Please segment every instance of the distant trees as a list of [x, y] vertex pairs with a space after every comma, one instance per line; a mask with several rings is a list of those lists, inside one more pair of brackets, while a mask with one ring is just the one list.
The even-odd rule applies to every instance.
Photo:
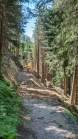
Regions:
[[25, 40], [20, 42], [19, 55], [21, 59], [21, 62], [23, 60], [25, 64], [33, 60], [34, 48], [33, 42], [31, 41], [30, 37], [26, 36], [26, 39]]
[[41, 77], [42, 81], [45, 79], [46, 79], [50, 76], [47, 75], [49, 75], [48, 70], [48, 65], [46, 65], [45, 58], [46, 52], [46, 48], [48, 44], [47, 39], [43, 28], [42, 17], [43, 19], [43, 15], [42, 13], [41, 15], [42, 11], [43, 10], [39, 9], [38, 14], [39, 14], [38, 19], [37, 19], [35, 28], [34, 33], [34, 43], [35, 47], [34, 45], [35, 50], [34, 53], [35, 51], [34, 58], [34, 69], [37, 73], [38, 78]]

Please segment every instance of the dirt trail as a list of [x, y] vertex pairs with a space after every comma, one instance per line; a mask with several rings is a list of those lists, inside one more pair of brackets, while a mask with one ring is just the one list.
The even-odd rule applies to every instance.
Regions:
[[18, 128], [20, 135], [19, 139], [78, 139], [78, 122], [72, 119], [65, 113], [65, 109], [61, 106], [61, 104], [57, 99], [59, 95], [60, 94], [56, 95], [57, 92], [51, 90], [43, 86], [43, 85], [40, 81], [36, 79], [32, 73], [23, 72], [20, 74], [21, 82], [21, 89], [20, 94], [23, 98], [23, 105], [24, 105], [21, 109], [21, 113], [22, 117], [24, 120], [24, 124], [19, 126]]

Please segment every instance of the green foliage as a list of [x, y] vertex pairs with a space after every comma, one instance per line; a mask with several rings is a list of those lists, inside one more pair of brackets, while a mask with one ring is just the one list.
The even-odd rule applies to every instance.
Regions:
[[21, 101], [21, 100], [18, 96], [16, 92], [15, 92], [13, 88], [11, 88], [9, 83], [3, 79], [4, 80], [0, 80], [0, 138], [5, 139], [12, 139], [17, 136], [18, 136], [18, 134], [16, 128], [19, 122], [19, 105]]
[[[45, 33], [45, 37], [47, 41], [47, 45], [45, 45], [46, 55], [46, 62], [49, 68], [49, 70], [52, 75], [54, 84], [58, 84], [59, 85], [61, 81], [62, 80], [66, 77], [71, 77], [74, 71], [74, 66], [78, 64], [78, 42], [77, 44], [78, 38], [77, 39], [78, 29], [78, 21], [77, 17], [78, 17], [77, 13], [78, 9], [78, 1], [70, 0], [69, 1], [65, 0], [55, 0], [50, 8], [46, 8], [46, 6], [39, 8], [39, 11], [40, 16], [38, 17], [41, 21], [38, 27], [39, 29], [42, 24], [42, 27]], [[36, 36], [39, 34], [41, 35], [39, 31], [37, 29]], [[42, 16], [40, 13], [43, 13]], [[37, 22], [36, 25], [37, 27]]]
[[8, 72], [6, 68], [5, 67], [1, 67], [2, 74], [3, 73], [7, 73]]
[[16, 92], [17, 90], [19, 86], [20, 85], [16, 85], [14, 81], [11, 81], [13, 86], [13, 88]]
[[27, 36], [25, 41], [22, 41], [20, 45], [20, 52], [19, 50], [21, 58], [25, 60], [27, 61], [25, 62], [31, 61], [33, 56], [33, 47], [34, 47], [32, 42], [30, 38]]
[[[19, 136], [19, 135], [15, 129], [15, 128], [10, 125], [7, 125], [4, 123], [5, 124], [1, 124], [0, 137], [2, 137], [2, 139], [13, 139], [15, 137]], [[8, 119], [7, 118], [7, 120], [8, 120]]]
[[77, 117], [73, 115], [70, 111], [64, 108], [64, 113], [66, 113], [66, 115], [69, 115], [67, 116], [73, 120], [78, 121]]

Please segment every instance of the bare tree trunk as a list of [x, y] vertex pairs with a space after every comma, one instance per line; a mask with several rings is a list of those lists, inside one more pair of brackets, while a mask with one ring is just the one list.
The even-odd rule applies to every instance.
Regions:
[[67, 78], [64, 78], [64, 95], [68, 95], [67, 94], [68, 83]]
[[68, 84], [66, 75], [65, 68], [64, 66], [64, 77], [65, 75], [64, 82], [64, 95], [67, 95], [67, 92]]
[[37, 75], [39, 79], [39, 40], [38, 40], [37, 53]]
[[75, 70], [73, 77], [73, 80], [71, 93], [71, 98], [70, 102], [72, 105], [75, 104], [76, 97], [76, 93], [77, 83], [77, 67], [76, 65]]
[[46, 64], [44, 62], [44, 79], [46, 79]]
[[44, 80], [44, 61], [45, 63], [44, 58], [44, 50], [42, 50], [42, 83]]

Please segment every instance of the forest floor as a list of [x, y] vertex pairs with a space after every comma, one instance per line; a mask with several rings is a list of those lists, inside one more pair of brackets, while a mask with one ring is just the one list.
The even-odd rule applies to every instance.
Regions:
[[[24, 71], [20, 73], [20, 77], [19, 77], [21, 81], [20, 89], [19, 93], [22, 98], [21, 114], [21, 118], [23, 121], [23, 123], [18, 127], [18, 131], [20, 135], [18, 139], [78, 139], [78, 123], [75, 118], [69, 112], [64, 106], [65, 106], [67, 102], [65, 102], [66, 98], [63, 97], [63, 94], [61, 90], [59, 91], [62, 93], [57, 92], [57, 88], [56, 90], [53, 88], [46, 88], [36, 77], [32, 72], [28, 72]], [[62, 98], [64, 98], [64, 103], [63, 103], [60, 101], [58, 101]]]

